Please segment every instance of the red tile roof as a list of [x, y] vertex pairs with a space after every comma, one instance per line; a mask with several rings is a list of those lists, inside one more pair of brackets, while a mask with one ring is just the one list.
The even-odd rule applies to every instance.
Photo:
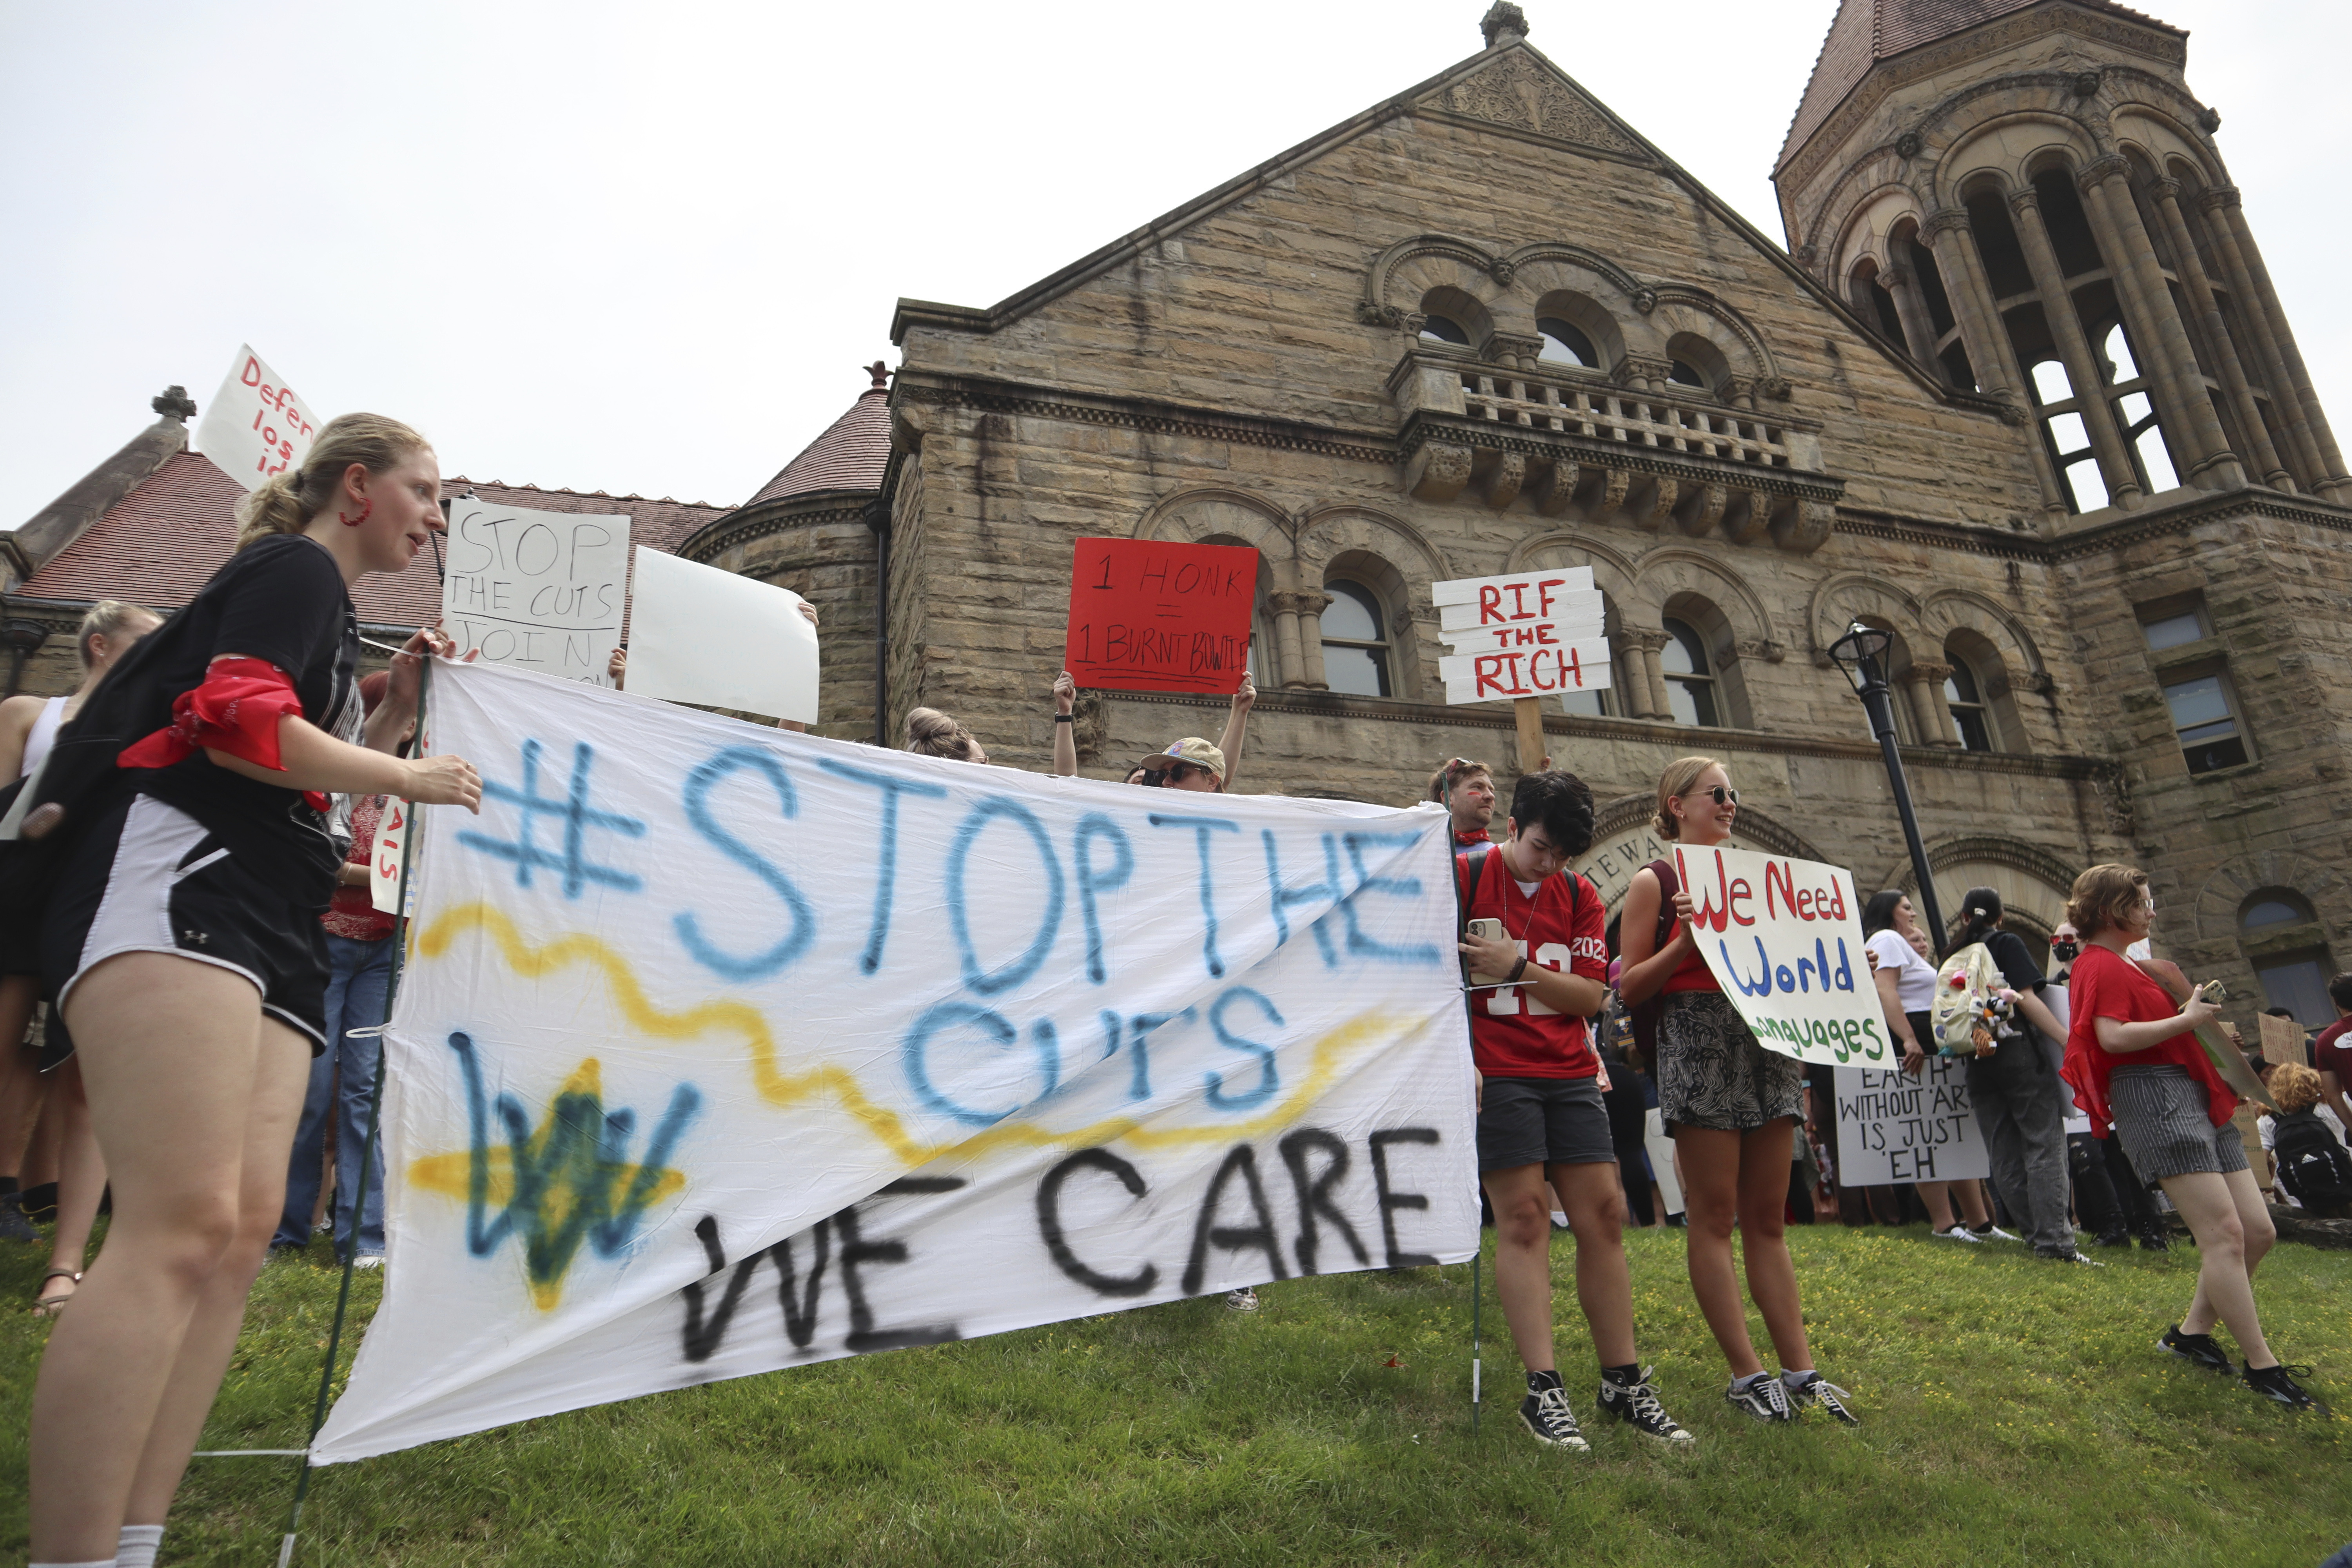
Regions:
[[831, 490], [880, 490], [889, 455], [889, 420], [887, 389], [877, 386], [861, 395], [850, 408], [750, 500], [745, 508], [803, 494]]
[[[2039, 0], [1841, 0], [1775, 167], [1784, 166], [1862, 80], [1873, 64], [2035, 4]], [[2186, 37], [2185, 31], [2110, 0], [2071, 0], [2074, 4]]]
[[[112, 596], [163, 609], [184, 605], [228, 556], [235, 540], [234, 510], [242, 488], [201, 454], [183, 452], [170, 458], [22, 585], [22, 597], [80, 602]], [[490, 501], [551, 511], [628, 514], [633, 542], [670, 552], [687, 536], [730, 509], [662, 500], [467, 481], [460, 478], [445, 480], [444, 494], [459, 497], [468, 490]], [[362, 579], [352, 595], [362, 621], [376, 625], [414, 626], [437, 615], [442, 595], [429, 551], [396, 576], [375, 574]]]

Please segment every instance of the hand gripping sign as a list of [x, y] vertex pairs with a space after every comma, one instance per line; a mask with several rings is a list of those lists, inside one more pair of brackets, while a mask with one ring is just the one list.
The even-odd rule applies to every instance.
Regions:
[[1438, 662], [1450, 704], [1505, 700], [1528, 700], [1609, 687], [1611, 655], [1604, 636], [1604, 596], [1594, 588], [1591, 568], [1538, 570], [1494, 577], [1442, 582], [1434, 585], [1434, 601], [1441, 613], [1440, 637], [1457, 651]]

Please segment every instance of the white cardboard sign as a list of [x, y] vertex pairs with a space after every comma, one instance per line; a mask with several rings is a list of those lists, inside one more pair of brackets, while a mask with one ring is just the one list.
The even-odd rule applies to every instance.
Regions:
[[1835, 1071], [1838, 1177], [1841, 1185], [1853, 1187], [1978, 1178], [1989, 1176], [1989, 1159], [1971, 1105], [1963, 1061], [1933, 1054], [1918, 1078], [1902, 1072], [1841, 1068]]
[[818, 718], [819, 647], [816, 628], [800, 613], [801, 596], [778, 586], [639, 546], [636, 550], [627, 689], [634, 694], [811, 723]]
[[1864, 953], [1853, 875], [1843, 868], [1727, 847], [1675, 847], [1672, 856], [1682, 889], [1693, 899], [1697, 946], [1724, 993], [1765, 1047], [1808, 1062], [1891, 1068], [1897, 1063]]
[[371, 858], [371, 896], [373, 907], [383, 913], [400, 914], [400, 883], [404, 848], [408, 836], [411, 805], [395, 795], [387, 797], [381, 816]]
[[248, 345], [241, 345], [236, 359], [197, 425], [196, 442], [199, 451], [249, 491], [257, 489], [272, 475], [300, 465], [323, 422]]
[[1605, 603], [1588, 567], [1541, 569], [1492, 577], [1444, 581], [1433, 585], [1433, 600], [1440, 612], [1441, 637], [1455, 650], [1438, 663], [1450, 704], [1532, 698], [1604, 689], [1611, 684], [1611, 653], [1604, 636]]
[[579, 514], [538, 510], [463, 498], [451, 503], [443, 607], [445, 629], [457, 643], [459, 658], [478, 653], [479, 661], [518, 666], [561, 678], [609, 686], [606, 666], [620, 639], [627, 582], [630, 518], [625, 514]]

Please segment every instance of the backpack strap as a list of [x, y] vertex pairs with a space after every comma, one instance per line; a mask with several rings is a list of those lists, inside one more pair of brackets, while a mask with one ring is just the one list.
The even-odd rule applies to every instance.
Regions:
[[1466, 934], [1470, 908], [1481, 888], [1484, 868], [1493, 850], [1490, 844], [1456, 858], [1455, 890], [1457, 895], [1457, 940]]

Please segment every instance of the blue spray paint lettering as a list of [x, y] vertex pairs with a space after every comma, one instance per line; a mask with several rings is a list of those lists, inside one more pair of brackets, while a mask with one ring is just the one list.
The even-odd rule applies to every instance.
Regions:
[[1256, 990], [1238, 985], [1223, 993], [1210, 1006], [1207, 1017], [1220, 1045], [1257, 1057], [1260, 1073], [1258, 1085], [1245, 1093], [1227, 1094], [1224, 1090], [1223, 1075], [1213, 1070], [1205, 1073], [1206, 1097], [1212, 1107], [1225, 1110], [1246, 1110], [1269, 1100], [1278, 1089], [1279, 1079], [1275, 1048], [1235, 1034], [1224, 1022], [1223, 1014], [1232, 1003], [1245, 1000], [1255, 1005], [1271, 1025], [1279, 1030], [1286, 1023], [1269, 999]]
[[[1102, 813], [1090, 813], [1082, 817], [1076, 833], [1074, 860], [1086, 933], [1087, 976], [1096, 985], [1107, 981], [1107, 969], [1097, 896], [1124, 887], [1130, 879], [1136, 860], [1128, 835], [1109, 817]], [[1117, 851], [1117, 859], [1107, 868], [1097, 869], [1092, 861], [1091, 847], [1097, 839], [1107, 840]]]
[[1128, 1042], [1132, 1062], [1129, 1100], [1144, 1100], [1150, 1098], [1149, 1042], [1153, 1032], [1166, 1025], [1190, 1023], [1196, 1016], [1196, 1009], [1189, 1005], [1180, 1012], [1135, 1015], [1129, 1019]]
[[1211, 978], [1222, 978], [1226, 971], [1216, 945], [1218, 924], [1213, 896], [1212, 836], [1217, 830], [1239, 831], [1238, 824], [1230, 820], [1186, 814], [1153, 813], [1148, 818], [1154, 826], [1190, 826], [1195, 833], [1200, 869], [1200, 897], [1203, 920], [1203, 963]]
[[[948, 856], [946, 882], [950, 927], [960, 952], [964, 984], [981, 995], [993, 995], [1022, 984], [1038, 970], [1052, 949], [1065, 910], [1065, 876], [1045, 829], [1036, 815], [1010, 796], [993, 796], [975, 805], [960, 826]], [[991, 820], [1008, 817], [1026, 830], [1046, 874], [1045, 907], [1032, 942], [1022, 953], [992, 971], [982, 971], [972, 936], [967, 900], [967, 873], [970, 853]]]
[[[520, 789], [486, 778], [482, 786], [484, 799], [519, 806], [522, 815], [515, 840], [502, 841], [469, 828], [459, 831], [457, 841], [470, 848], [514, 862], [518, 887], [531, 889], [535, 868], [560, 871], [566, 900], [577, 900], [589, 881], [631, 893], [641, 889], [643, 880], [635, 875], [591, 862], [585, 853], [586, 831], [593, 827], [642, 838], [646, 829], [642, 820], [591, 808], [588, 804], [593, 749], [585, 742], [576, 743], [567, 794], [562, 800], [541, 796], [538, 778], [541, 747], [537, 739], [526, 739], [521, 747], [522, 782]], [[559, 855], [537, 844], [533, 826], [541, 815], [562, 822], [562, 852]]]
[[893, 912], [899, 795], [945, 798], [946, 787], [901, 778], [829, 758], [820, 760], [820, 766], [837, 776], [883, 791], [883, 799], [877, 886], [868, 936], [859, 962], [861, 971], [870, 975], [878, 970], [886, 945]]
[[785, 906], [792, 917], [791, 930], [765, 952], [742, 957], [721, 950], [704, 934], [696, 913], [677, 913], [673, 921], [681, 942], [695, 960], [729, 981], [749, 982], [773, 975], [804, 953], [816, 933], [816, 914], [806, 897], [781, 869], [719, 824], [710, 809], [709, 795], [729, 775], [746, 768], [765, 777], [777, 795], [782, 818], [796, 816], [796, 799], [787, 773], [773, 755], [761, 747], [735, 746], [718, 752], [692, 771], [683, 789], [683, 808], [691, 826], [728, 858], [757, 876]]
[[1421, 842], [1422, 835], [1409, 832], [1348, 832], [1342, 835], [1350, 864], [1358, 879], [1354, 893], [1341, 905], [1348, 931], [1348, 948], [1351, 953], [1391, 963], [1435, 965], [1443, 962], [1439, 950], [1434, 943], [1422, 942], [1400, 946], [1381, 942], [1362, 931], [1358, 921], [1358, 904], [1366, 893], [1385, 893], [1402, 898], [1420, 898], [1423, 885], [1419, 878], [1374, 877], [1368, 872], [1361, 855], [1365, 847], [1409, 848]]
[[[1320, 836], [1326, 864], [1325, 881], [1294, 886], [1285, 884], [1274, 832], [1262, 829], [1262, 838], [1266, 859], [1273, 915], [1277, 931], [1276, 948], [1286, 944], [1292, 933], [1287, 911], [1292, 906], [1321, 900], [1326, 904], [1326, 917], [1342, 900], [1336, 841], [1329, 833]], [[1324, 916], [1318, 916], [1309, 927], [1318, 942], [1327, 967], [1337, 967], [1338, 960], [1332, 937], [1323, 923]]]
[[[934, 1084], [930, 1069], [930, 1050], [934, 1038], [951, 1029], [974, 1028], [992, 1039], [1000, 1051], [1013, 1047], [1020, 1039], [1020, 1030], [1000, 1013], [977, 1004], [953, 1000], [933, 1005], [919, 1017], [905, 1037], [901, 1053], [908, 1079], [919, 1100], [929, 1110], [970, 1126], [989, 1127], [1021, 1110], [1026, 1102], [1019, 1100], [1001, 1110], [982, 1110], [958, 1103]], [[1038, 1058], [1044, 1087], [1037, 1100], [1051, 1096], [1059, 1086], [1059, 1050], [1056, 1034], [1050, 1021], [1040, 1021], [1031, 1031], [1031, 1045]]]

